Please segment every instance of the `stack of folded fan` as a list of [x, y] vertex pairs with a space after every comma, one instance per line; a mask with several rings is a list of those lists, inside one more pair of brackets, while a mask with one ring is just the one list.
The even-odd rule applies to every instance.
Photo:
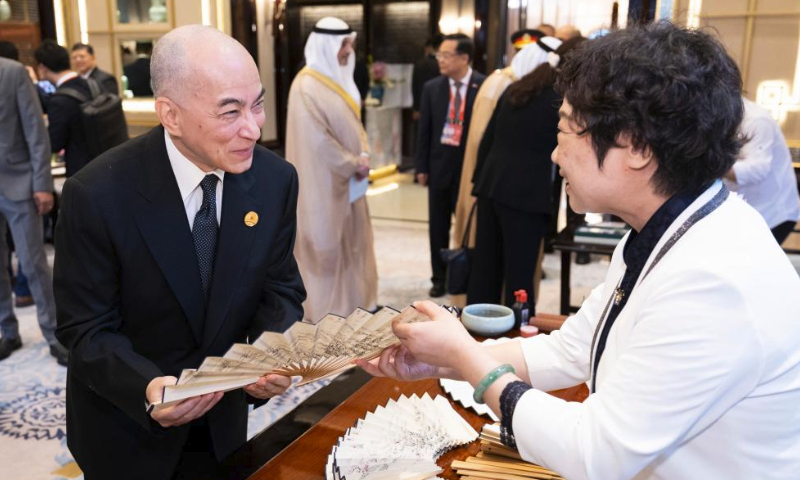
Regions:
[[548, 469], [523, 460], [518, 452], [502, 444], [500, 440], [500, 424], [490, 424], [483, 427], [480, 436], [480, 451], [475, 457], [469, 457], [464, 461], [453, 461], [451, 467], [460, 475], [462, 480], [565, 480], [559, 474]]
[[425, 480], [433, 478], [443, 470], [435, 463], [441, 454], [452, 448], [472, 442], [478, 437], [478, 433], [453, 409], [445, 397], [439, 396], [432, 398], [426, 394], [421, 397], [415, 395], [410, 397], [402, 396], [397, 400], [390, 400], [385, 407], [379, 406], [360, 420], [341, 437], [329, 456], [326, 471], [326, 480]]

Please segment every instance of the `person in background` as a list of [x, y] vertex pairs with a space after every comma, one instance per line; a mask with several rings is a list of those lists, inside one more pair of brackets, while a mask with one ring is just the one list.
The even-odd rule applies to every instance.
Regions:
[[46, 80], [56, 87], [56, 93], [51, 96], [47, 102], [48, 128], [51, 147], [55, 152], [65, 149], [66, 174], [69, 178], [91, 161], [88, 143], [89, 139], [80, 120], [80, 102], [76, 99], [66, 95], [59, 95], [58, 90], [64, 88], [72, 89], [82, 94], [87, 98], [91, 98], [91, 92], [87, 81], [70, 68], [70, 59], [67, 50], [51, 40], [44, 40], [34, 53], [37, 64], [36, 68], [39, 78]]
[[534, 29], [543, 33], [543, 34], [547, 36], [554, 37], [556, 34], [556, 30], [554, 26], [549, 24], [543, 23], [541, 24]]
[[[13, 238], [10, 231], [9, 232], [6, 225], [1, 228], [6, 230], [6, 235], [0, 235], [0, 242], [4, 237], [7, 244], [8, 269], [14, 296], [14, 307], [21, 308], [33, 305], [35, 303], [26, 278], [22, 270], [19, 260], [17, 260], [17, 268], [16, 275], [14, 275], [11, 258], [14, 247]], [[5, 58], [19, 62], [19, 52], [14, 43], [7, 41], [0, 41], [0, 58]], [[40, 93], [38, 87], [36, 93]], [[26, 66], [26, 70], [30, 67]]]
[[19, 62], [19, 52], [15, 44], [9, 41], [0, 40], [0, 58], [4, 58], [12, 60]]
[[429, 228], [429, 240], [432, 270], [432, 287], [429, 292], [431, 297], [442, 297], [445, 293], [446, 265], [440, 255], [440, 250], [448, 247], [451, 218], [455, 208], [464, 153], [468, 140], [470, 120], [476, 94], [485, 78], [483, 74], [473, 71], [470, 65], [474, 54], [474, 44], [465, 34], [454, 34], [446, 36], [440, 46], [437, 56], [441, 76], [426, 83], [422, 95], [415, 166], [416, 178], [420, 185], [428, 188]]
[[246, 442], [248, 403], [258, 406], [287, 389], [291, 382], [287, 377], [267, 375], [243, 389], [197, 396], [153, 411], [147, 405], [162, 401], [165, 386], [175, 384], [184, 368], [197, 368], [207, 356], [222, 356], [233, 344], [252, 341], [265, 331], [283, 331], [302, 318], [303, 285], [292, 253], [296, 227], [297, 174], [290, 164], [257, 144], [265, 118], [263, 105], [265, 93], [255, 61], [239, 42], [210, 26], [190, 25], [171, 30], [157, 41], [152, 60], [156, 112], [162, 125], [102, 154], [65, 183], [57, 228], [54, 282], [58, 309], [58, 338], [70, 347], [66, 397], [67, 444], [86, 479], [187, 479], [224, 478], [228, 473], [218, 463]]
[[344, 21], [328, 16], [317, 22], [305, 45], [306, 66], [295, 78], [289, 92], [287, 124], [286, 159], [297, 168], [300, 183], [297, 236], [295, 254], [308, 294], [304, 307], [306, 320], [316, 323], [329, 313], [346, 316], [358, 307], [376, 309], [378, 280], [372, 228], [365, 194], [369, 172], [369, 146], [360, 118], [360, 97], [353, 78], [355, 33]]
[[429, 81], [439, 76], [440, 74], [438, 63], [436, 59], [436, 54], [443, 38], [442, 34], [437, 34], [427, 39], [424, 48], [424, 56], [414, 64], [412, 76], [412, 96], [413, 100], [412, 113], [414, 121], [418, 121], [420, 116], [421, 97], [424, 85]]
[[[593, 290], [578, 312], [553, 333], [490, 346], [475, 341], [454, 316], [431, 302], [416, 302], [415, 307], [434, 321], [392, 326], [401, 344], [386, 349], [378, 360], [357, 363], [370, 373], [408, 380], [434, 376], [468, 380], [479, 402], [485, 402], [501, 419], [501, 442], [518, 451], [522, 459], [548, 468], [571, 480], [750, 479], [795, 480], [800, 469], [800, 334], [800, 278], [758, 212], [724, 186], [719, 178], [732, 167], [743, 141], [739, 128], [743, 114], [740, 71], [721, 43], [710, 34], [661, 22], [645, 27], [629, 27], [588, 42], [576, 50], [561, 69], [556, 89], [564, 98], [559, 113], [558, 145], [551, 158], [563, 172], [570, 201], [576, 211], [613, 213], [633, 227], [614, 252], [604, 284]], [[582, 403], [567, 402], [544, 392], [589, 383], [591, 393]]]
[[[528, 48], [545, 36], [536, 30], [521, 30], [511, 35], [510, 40], [515, 49], [519, 48], [518, 53], [512, 58], [511, 65], [503, 69], [498, 69], [486, 78], [476, 96], [469, 127], [470, 135], [465, 149], [455, 213], [453, 238], [459, 241], [464, 237], [471, 212], [476, 206], [472, 192], [474, 185], [472, 181], [478, 154], [478, 149], [489, 121], [501, 96], [509, 85], [531, 72], [538, 64], [539, 48]], [[468, 238], [468, 246], [474, 247], [477, 210], [474, 214]], [[466, 303], [465, 297], [454, 297], [453, 302], [462, 306]]]
[[136, 41], [136, 57], [131, 63], [124, 65], [123, 72], [128, 80], [128, 89], [132, 91], [133, 95], [137, 97], [149, 97], [154, 95], [151, 86], [150, 58], [153, 50], [153, 43], [149, 41]]
[[96, 60], [93, 47], [91, 45], [82, 43], [75, 43], [71, 49], [71, 55], [72, 69], [78, 73], [84, 79], [90, 78], [94, 79], [103, 90], [114, 95], [119, 95], [119, 87], [115, 78], [110, 74], [100, 69], [96, 65]]
[[25, 67], [17, 61], [4, 57], [16, 55], [16, 47], [0, 42], [0, 51], [5, 52], [0, 58], [0, 95], [4, 99], [0, 104], [0, 129], [3, 133], [0, 142], [0, 211], [0, 296], [0, 361], [23, 346], [19, 331], [19, 324], [13, 310], [12, 295], [9, 274], [9, 245], [6, 239], [6, 228], [10, 230], [19, 262], [20, 272], [24, 272], [32, 296], [37, 308], [37, 318], [42, 334], [49, 345], [50, 354], [62, 365], [67, 366], [68, 352], [55, 337], [56, 315], [51, 274], [44, 246], [43, 224], [41, 216], [50, 212], [54, 206], [53, 183], [50, 163], [51, 151], [42, 111], [35, 88]]
[[518, 54], [515, 59], [526, 54], [531, 72], [509, 86], [501, 98], [481, 141], [473, 178], [474, 189], [471, 193], [477, 198], [479, 213], [477, 223], [475, 248], [472, 259], [467, 297], [467, 304], [482, 303], [504, 304], [510, 307], [515, 301], [513, 292], [522, 289], [526, 290], [531, 306], [530, 314], [534, 315], [538, 291], [534, 275], [540, 260], [541, 242], [546, 232], [552, 210], [552, 163], [549, 156], [557, 144], [558, 107], [560, 99], [553, 87], [556, 80], [558, 65], [577, 42], [565, 44], [553, 37], [544, 37]]
[[509, 39], [515, 53], [515, 55], [528, 45], [535, 43], [540, 39], [546, 36], [543, 32], [533, 29], [525, 29], [514, 32]]
[[745, 113], [741, 131], [749, 140], [744, 146], [737, 161], [724, 177], [725, 184], [733, 191], [738, 193], [763, 216], [778, 244], [782, 244], [794, 229], [800, 217], [800, 196], [789, 150], [780, 127], [767, 110], [743, 97]]
[[555, 37], [563, 41], [566, 41], [574, 38], [578, 38], [582, 37], [581, 31], [573, 25], [568, 24], [560, 27], [556, 30]]

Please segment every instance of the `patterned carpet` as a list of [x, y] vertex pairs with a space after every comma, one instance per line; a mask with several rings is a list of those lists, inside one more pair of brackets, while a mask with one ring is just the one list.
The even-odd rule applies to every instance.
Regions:
[[[56, 480], [82, 478], [74, 463], [66, 445], [65, 412], [65, 368], [58, 366], [50, 355], [36, 323], [34, 306], [17, 310], [24, 347], [0, 363], [0, 462], [3, 480]], [[423, 223], [386, 220], [374, 220], [374, 230], [380, 280], [378, 304], [400, 308], [425, 296], [430, 286], [429, 280], [430, 272], [428, 252], [427, 225]], [[327, 381], [291, 389], [282, 397], [269, 402], [266, 406], [251, 412], [248, 431], [250, 437], [278, 420], [313, 393], [331, 381]], [[554, 255], [545, 257], [545, 270], [548, 278], [543, 283], [537, 311], [546, 312], [557, 312], [559, 261]], [[576, 303], [589, 292], [589, 286], [600, 282], [607, 262], [602, 259], [585, 266], [573, 266], [573, 302]], [[450, 303], [446, 299], [436, 299], [440, 303]]]

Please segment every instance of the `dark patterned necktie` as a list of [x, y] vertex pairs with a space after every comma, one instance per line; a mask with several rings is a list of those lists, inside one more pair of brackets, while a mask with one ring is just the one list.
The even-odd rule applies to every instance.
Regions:
[[462, 99], [460, 89], [463, 84], [459, 81], [454, 81], [455, 90], [454, 101], [454, 106], [453, 119], [456, 121], [460, 120], [460, 111]]
[[201, 283], [204, 295], [208, 298], [213, 267], [218, 230], [216, 207], [216, 185], [218, 178], [214, 173], [204, 177], [200, 184], [203, 194], [202, 204], [194, 219], [192, 231], [201, 279]]

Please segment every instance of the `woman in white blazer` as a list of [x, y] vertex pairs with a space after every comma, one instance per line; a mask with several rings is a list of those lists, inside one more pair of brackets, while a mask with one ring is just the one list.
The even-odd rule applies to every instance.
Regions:
[[[435, 321], [394, 326], [402, 345], [387, 349], [378, 361], [358, 363], [370, 373], [408, 380], [431, 376], [464, 379], [476, 387], [476, 395], [501, 416], [505, 443], [516, 447], [524, 459], [549, 467], [570, 479], [797, 479], [800, 462], [800, 279], [757, 212], [725, 188], [719, 178], [730, 169], [743, 142], [737, 133], [743, 114], [740, 73], [722, 45], [708, 34], [661, 23], [647, 27], [623, 29], [587, 43], [567, 61], [557, 84], [564, 98], [560, 111], [558, 146], [552, 156], [566, 182], [573, 210], [613, 213], [633, 227], [615, 250], [606, 278], [557, 333], [486, 347], [474, 341], [454, 317], [428, 301], [416, 304]], [[543, 393], [586, 382], [592, 392], [584, 403], [567, 402]]]

